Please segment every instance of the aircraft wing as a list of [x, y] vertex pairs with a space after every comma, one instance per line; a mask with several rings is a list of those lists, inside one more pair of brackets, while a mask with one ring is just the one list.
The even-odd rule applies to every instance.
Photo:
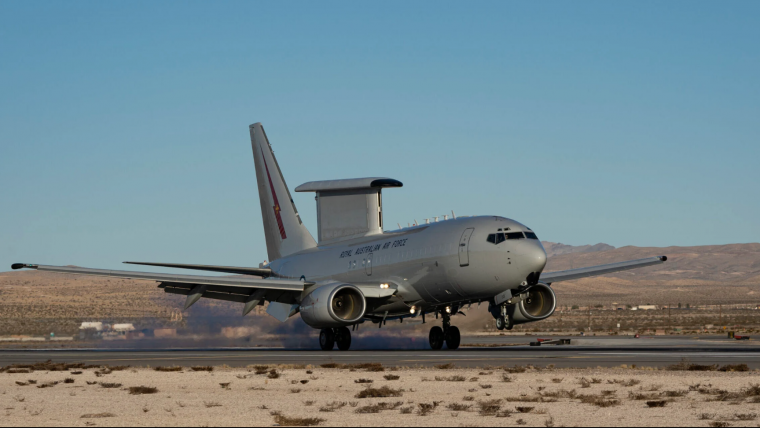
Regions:
[[657, 265], [661, 264], [667, 261], [667, 256], [654, 257], [603, 265], [546, 273], [542, 273], [540, 277], [541, 282], [549, 284], [557, 282], [574, 280], [584, 278], [597, 276], [633, 269]]
[[39, 271], [129, 279], [154, 281], [162, 283], [158, 286], [168, 293], [187, 296], [186, 309], [198, 301], [201, 297], [235, 302], [246, 303], [244, 315], [263, 301], [277, 302], [287, 304], [295, 304], [304, 288], [315, 283], [290, 280], [252, 278], [248, 276], [217, 277], [209, 276], [183, 275], [95, 269], [27, 264], [13, 264], [12, 269], [34, 269]]

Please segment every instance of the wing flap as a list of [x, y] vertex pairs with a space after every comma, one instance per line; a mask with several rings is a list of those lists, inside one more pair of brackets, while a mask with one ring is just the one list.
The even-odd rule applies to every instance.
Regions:
[[252, 275], [261, 276], [266, 278], [272, 275], [271, 269], [265, 268], [248, 268], [242, 267], [220, 266], [201, 265], [193, 264], [158, 263], [138, 262], [123, 262], [127, 264], [149, 266], [164, 267], [182, 269], [207, 271], [246, 275]]
[[250, 294], [250, 289], [261, 289], [297, 292], [302, 292], [306, 286], [314, 285], [311, 283], [291, 280], [269, 279], [254, 278], [241, 276], [229, 277], [219, 277], [188, 275], [182, 275], [125, 271], [92, 269], [86, 268], [21, 264], [13, 265], [17, 269], [21, 268], [34, 269], [42, 271], [80, 275], [85, 275], [129, 279], [154, 281], [164, 283], [195, 285], [206, 285], [241, 289], [241, 294]]
[[550, 283], [573, 280], [597, 276], [628, 270], [640, 268], [662, 264], [667, 261], [667, 257], [663, 256], [656, 257], [627, 261], [618, 263], [582, 268], [546, 273], [542, 273], [540, 277], [541, 282]]

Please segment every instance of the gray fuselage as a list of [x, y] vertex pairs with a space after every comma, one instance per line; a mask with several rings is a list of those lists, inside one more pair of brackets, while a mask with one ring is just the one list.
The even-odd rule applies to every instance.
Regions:
[[301, 279], [315, 283], [336, 281], [362, 286], [378, 286], [385, 284], [398, 289], [396, 295], [377, 306], [368, 308], [367, 316], [394, 316], [409, 315], [409, 308], [413, 305], [421, 309], [449, 304], [485, 301], [502, 292], [520, 287], [532, 273], [541, 274], [546, 264], [546, 252], [538, 239], [523, 238], [519, 239], [495, 240], [490, 235], [509, 233], [526, 233], [535, 237], [529, 228], [513, 220], [496, 216], [485, 216], [453, 219], [322, 246], [276, 260], [269, 265], [277, 277]]

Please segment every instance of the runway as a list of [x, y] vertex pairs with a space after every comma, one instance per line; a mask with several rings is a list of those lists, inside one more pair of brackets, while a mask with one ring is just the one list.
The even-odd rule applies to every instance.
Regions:
[[[760, 347], [753, 342], [739, 342], [717, 337], [698, 338], [680, 337], [644, 338], [638, 339], [613, 337], [597, 338], [571, 338], [574, 344], [567, 346], [550, 346], [532, 347], [527, 344], [537, 338], [488, 336], [463, 338], [463, 347], [456, 351], [404, 350], [388, 350], [334, 351], [330, 352], [298, 349], [271, 348], [141, 349], [88, 349], [46, 350], [8, 349], [0, 350], [0, 366], [46, 361], [143, 367], [148, 366], [217, 366], [244, 367], [250, 365], [292, 364], [317, 366], [328, 363], [380, 363], [386, 366], [416, 367], [453, 363], [461, 367], [511, 366], [515, 365], [554, 366], [558, 368], [582, 368], [630, 366], [647, 367], [663, 367], [675, 364], [686, 358], [692, 363], [705, 365], [746, 364], [753, 369], [760, 369]], [[484, 345], [490, 347], [471, 347], [467, 345]]]

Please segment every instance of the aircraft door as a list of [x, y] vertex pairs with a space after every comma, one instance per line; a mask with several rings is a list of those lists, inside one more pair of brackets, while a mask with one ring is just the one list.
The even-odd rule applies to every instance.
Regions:
[[373, 255], [371, 252], [368, 256], [367, 261], [365, 267], [365, 271], [368, 277], [372, 275], [372, 269]]
[[474, 228], [467, 228], [464, 232], [460, 240], [459, 247], [459, 252], [460, 266], [463, 267], [469, 266], [469, 244], [471, 237], [474, 232]]

